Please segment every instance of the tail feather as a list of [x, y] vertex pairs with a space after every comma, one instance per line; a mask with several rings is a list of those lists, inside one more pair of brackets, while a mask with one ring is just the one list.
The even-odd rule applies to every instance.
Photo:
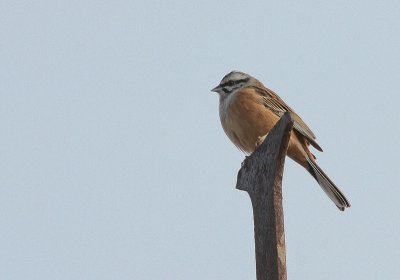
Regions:
[[343, 211], [347, 208], [350, 207], [350, 204], [344, 195], [339, 189], [329, 178], [315, 162], [310, 159], [307, 159], [308, 165], [308, 170], [312, 176], [316, 179], [318, 183], [324, 191], [340, 210]]

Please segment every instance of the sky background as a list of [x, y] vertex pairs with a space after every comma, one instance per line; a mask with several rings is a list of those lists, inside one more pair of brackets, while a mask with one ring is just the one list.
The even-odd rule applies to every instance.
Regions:
[[400, 1], [200, 1], [15, 1], [1, 0], [0, 7], [0, 280], [87, 279], [177, 279], [255, 279], [253, 225], [251, 204], [247, 194], [235, 189], [236, 177], [244, 155], [231, 144], [220, 126], [217, 95], [209, 91], [231, 70], [241, 70], [254, 76], [279, 94], [313, 129], [325, 153], [316, 153], [318, 162], [349, 198], [353, 206], [343, 213], [337, 210], [310, 175], [290, 160], [286, 162], [284, 178], [284, 201], [288, 279], [398, 279], [400, 272], [399, 148], [400, 38]]

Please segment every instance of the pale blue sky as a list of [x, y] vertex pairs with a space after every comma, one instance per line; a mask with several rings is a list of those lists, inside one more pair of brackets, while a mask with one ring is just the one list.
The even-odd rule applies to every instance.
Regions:
[[236, 175], [244, 156], [227, 139], [219, 123], [217, 95], [210, 91], [226, 73], [234, 69], [246, 72], [258, 78], [275, 91], [302, 116], [316, 134], [325, 153], [317, 153], [318, 162], [349, 198], [353, 207], [343, 213], [339, 212], [320, 189], [311, 176], [291, 161], [287, 161], [284, 178], [284, 201], [288, 275], [289, 279], [398, 279], [400, 272], [399, 148], [400, 38], [400, 2], [394, 1], [213, 1], [4, 1], [0, 1], [0, 125], [0, 278], [5, 280], [48, 279], [200, 279], [255, 279], [254, 245], [251, 205], [247, 194], [235, 189]]

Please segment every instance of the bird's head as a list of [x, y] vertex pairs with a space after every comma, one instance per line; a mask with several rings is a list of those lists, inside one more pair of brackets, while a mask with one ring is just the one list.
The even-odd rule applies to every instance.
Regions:
[[216, 92], [220, 95], [222, 96], [226, 96], [244, 88], [255, 84], [259, 82], [256, 79], [249, 75], [245, 73], [237, 71], [233, 71], [224, 76], [219, 85], [212, 89], [211, 91]]

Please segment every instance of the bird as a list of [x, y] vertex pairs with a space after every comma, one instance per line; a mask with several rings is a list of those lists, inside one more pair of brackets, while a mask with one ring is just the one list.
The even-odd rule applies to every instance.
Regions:
[[251, 154], [258, 147], [260, 139], [264, 139], [268, 133], [285, 113], [289, 111], [294, 121], [293, 128], [289, 141], [287, 156], [306, 169], [337, 207], [342, 211], [351, 206], [344, 194], [340, 190], [319, 166], [316, 162], [316, 158], [309, 149], [310, 145], [320, 152], [323, 151], [316, 141], [316, 136], [302, 119], [273, 91], [264, 86], [259, 80], [245, 73], [238, 71], [232, 71], [223, 77], [219, 85], [210, 90], [219, 94], [219, 115], [223, 130], [236, 147], [247, 155]]

